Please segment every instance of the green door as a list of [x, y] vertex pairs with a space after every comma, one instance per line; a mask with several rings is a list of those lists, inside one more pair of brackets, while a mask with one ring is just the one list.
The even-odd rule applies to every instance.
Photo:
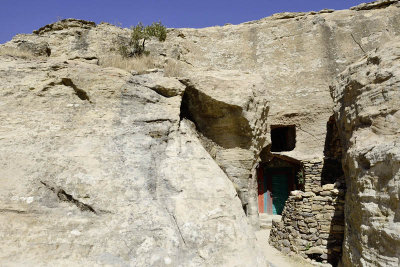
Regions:
[[272, 186], [273, 210], [273, 214], [276, 214], [281, 215], [285, 204], [285, 202], [288, 198], [289, 193], [288, 190], [288, 179], [287, 175], [283, 174], [273, 174], [272, 177]]

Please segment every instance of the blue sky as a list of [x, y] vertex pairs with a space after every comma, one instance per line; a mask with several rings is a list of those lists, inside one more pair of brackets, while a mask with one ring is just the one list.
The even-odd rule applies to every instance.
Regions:
[[128, 27], [136, 24], [140, 21], [146, 24], [159, 20], [168, 27], [192, 27], [197, 28], [224, 24], [229, 23], [236, 24], [265, 17], [278, 12], [318, 11], [324, 8], [339, 9], [345, 9], [366, 1], [360, 0], [0, 0], [0, 43], [4, 43], [19, 33], [29, 33], [45, 25], [56, 21], [61, 18], [76, 18], [94, 21], [98, 23], [103, 21]]

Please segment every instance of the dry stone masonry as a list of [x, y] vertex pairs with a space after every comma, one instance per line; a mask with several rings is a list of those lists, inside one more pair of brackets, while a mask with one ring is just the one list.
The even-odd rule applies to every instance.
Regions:
[[334, 184], [327, 184], [320, 188], [317, 193], [297, 191], [292, 191], [290, 196], [286, 203], [282, 216], [282, 221], [275, 221], [274, 219], [269, 242], [274, 246], [286, 254], [295, 253], [301, 255], [305, 258], [310, 258], [322, 262], [336, 264], [340, 258], [344, 229], [344, 195], [343, 190], [339, 189], [340, 183]]
[[323, 162], [321, 161], [308, 161], [303, 163], [304, 173], [304, 191], [307, 192], [316, 192], [320, 191], [321, 185], [321, 177], [323, 166]]

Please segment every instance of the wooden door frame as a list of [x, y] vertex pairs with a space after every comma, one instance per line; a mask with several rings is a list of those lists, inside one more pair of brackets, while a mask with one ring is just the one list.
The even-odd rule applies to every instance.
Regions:
[[[290, 194], [291, 191], [295, 190], [295, 167], [271, 168], [265, 167], [269, 170], [264, 173], [265, 166], [261, 165], [257, 170], [258, 194], [258, 203], [259, 213], [273, 214], [273, 203], [272, 180], [272, 175], [277, 174], [282, 174], [288, 176], [288, 193]], [[267, 194], [267, 198], [268, 202], [267, 210], [264, 209], [265, 204], [264, 201], [264, 196], [265, 192]], [[267, 184], [265, 189], [265, 183], [264, 181], [266, 177]]]

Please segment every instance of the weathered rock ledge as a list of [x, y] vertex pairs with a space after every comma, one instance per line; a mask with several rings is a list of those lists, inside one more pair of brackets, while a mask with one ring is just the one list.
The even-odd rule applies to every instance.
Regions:
[[398, 266], [400, 262], [400, 119], [400, 41], [398, 38], [371, 52], [362, 59], [349, 67], [339, 76], [331, 91], [335, 104], [335, 114], [341, 136], [344, 151], [343, 166], [346, 177], [347, 189], [345, 211], [345, 221], [346, 227], [343, 248], [343, 266], [349, 266], [355, 264], [361, 266]]

